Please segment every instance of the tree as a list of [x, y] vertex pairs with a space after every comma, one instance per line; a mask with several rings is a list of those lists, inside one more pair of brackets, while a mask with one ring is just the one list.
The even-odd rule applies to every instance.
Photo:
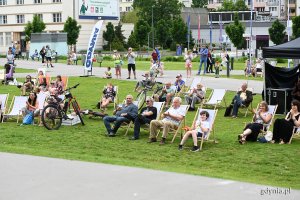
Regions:
[[128, 47], [137, 48], [138, 46], [136, 39], [136, 37], [133, 31], [132, 30], [131, 34], [128, 39], [127, 45]]
[[231, 0], [224, 0], [221, 7], [217, 10], [220, 11], [234, 11], [235, 9], [235, 5], [233, 1]]
[[[243, 43], [243, 35], [245, 31], [245, 27], [240, 23], [238, 17], [238, 15], [237, 11], [234, 15], [234, 23], [227, 25], [225, 29], [226, 33], [231, 41], [237, 49], [241, 47]], [[237, 56], [237, 52], [236, 50], [236, 54]]]
[[119, 40], [123, 45], [124, 47], [125, 43], [125, 38], [122, 32], [123, 32], [122, 27], [122, 25], [120, 21], [116, 27], [115, 25], [115, 30], [114, 34], [115, 32], [115, 37], [119, 39]]
[[34, 15], [33, 17], [33, 21], [31, 23], [29, 20], [24, 28], [25, 35], [25, 39], [27, 42], [30, 41], [31, 37], [31, 34], [34, 33], [39, 33], [45, 30], [46, 26], [44, 22], [42, 21], [38, 15]]
[[278, 19], [276, 19], [272, 24], [272, 26], [268, 29], [271, 41], [275, 44], [278, 45], [282, 43], [283, 43], [284, 38], [286, 34], [285, 30], [285, 26], [284, 25], [280, 23]]
[[235, 3], [234, 7], [236, 8], [233, 10], [238, 11], [248, 11], [249, 9], [247, 5], [246, 5], [244, 0], [237, 0]]
[[145, 45], [147, 42], [148, 35], [151, 29], [149, 25], [145, 20], [141, 19], [140, 18], [135, 26], [135, 30], [134, 30], [136, 38], [136, 42], [141, 46]]
[[103, 31], [103, 35], [104, 41], [105, 39], [108, 43], [109, 48], [110, 46], [110, 52], [111, 50], [111, 44], [113, 41], [115, 36], [114, 27], [112, 23], [110, 21], [106, 26], [106, 31]]
[[159, 44], [163, 46], [164, 47], [165, 47], [168, 40], [168, 39], [172, 38], [171, 37], [170, 22], [165, 21], [167, 20], [162, 19], [158, 21], [156, 29], [156, 38]]
[[184, 22], [182, 18], [177, 18], [179, 19], [173, 20], [173, 26], [171, 31], [173, 40], [173, 42], [176, 42], [178, 44], [183, 44], [187, 42], [187, 34], [188, 30], [187, 26]]
[[129, 12], [124, 12], [126, 13], [122, 14], [121, 18], [121, 22], [124, 23], [133, 23], [135, 24], [138, 20], [137, 14], [137, 10], [133, 10]]
[[114, 37], [113, 41], [111, 43], [111, 48], [115, 49], [119, 51], [123, 51], [124, 49], [124, 45], [123, 44], [118, 37]]
[[[70, 46], [72, 50], [72, 45], [76, 45], [78, 37], [79, 37], [80, 29], [81, 29], [81, 25], [77, 25], [77, 20], [70, 17], [69, 16], [64, 24], [64, 28], [63, 31], [67, 33], [67, 44], [70, 45]], [[76, 51], [76, 48], [75, 49]]]
[[192, 4], [191, 7], [199, 8], [203, 8], [207, 6], [206, 5], [208, 4], [208, 1], [206, 0], [192, 0]]
[[293, 36], [296, 38], [300, 37], [300, 16], [296, 16], [298, 17], [294, 17], [292, 20], [293, 24], [292, 26]]

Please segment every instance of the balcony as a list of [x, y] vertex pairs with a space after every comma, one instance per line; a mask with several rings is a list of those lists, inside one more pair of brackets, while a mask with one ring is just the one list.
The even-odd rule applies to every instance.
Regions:
[[266, 4], [268, 6], [273, 6], [271, 7], [278, 6], [279, 6], [279, 1], [275, 1], [271, 2], [267, 1]]

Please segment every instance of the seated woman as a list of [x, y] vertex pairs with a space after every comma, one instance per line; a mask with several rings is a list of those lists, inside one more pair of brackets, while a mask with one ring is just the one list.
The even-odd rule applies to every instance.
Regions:
[[41, 84], [43, 81], [43, 79], [45, 76], [42, 70], [41, 69], [38, 73], [38, 78], [37, 76], [38, 81], [37, 85]]
[[191, 151], [195, 152], [199, 151], [199, 148], [197, 144], [197, 138], [200, 137], [204, 137], [204, 139], [209, 131], [210, 127], [209, 121], [208, 123], [207, 119], [209, 118], [209, 113], [206, 111], [202, 111], [201, 110], [199, 119], [195, 122], [194, 123], [191, 129], [186, 132], [181, 141], [178, 148], [180, 150], [182, 150], [185, 142], [188, 138], [188, 137], [192, 136], [194, 145]]
[[48, 86], [46, 77], [43, 77], [41, 81], [39, 81], [38, 88], [42, 91], [47, 91], [48, 90]]
[[37, 99], [37, 94], [34, 92], [30, 92], [29, 97], [26, 103], [26, 107], [22, 108], [22, 113], [23, 117], [30, 113], [31, 112], [35, 113], [34, 114], [34, 116], [38, 116], [40, 111], [39, 110], [39, 103]]
[[64, 86], [65, 86], [62, 80], [62, 79], [61, 75], [57, 75], [56, 80], [55, 86], [57, 89], [58, 96], [59, 95], [63, 94], [64, 90]]
[[100, 109], [105, 109], [108, 105], [109, 103], [114, 102], [114, 99], [116, 95], [116, 92], [113, 85], [111, 84], [113, 83], [108, 83], [106, 88], [103, 90], [103, 94], [104, 94], [101, 100], [100, 101]]
[[285, 118], [286, 119], [276, 119], [274, 124], [273, 133], [273, 137], [271, 143], [279, 142], [279, 144], [284, 144], [289, 143], [290, 139], [292, 136], [294, 128], [294, 126], [299, 127], [300, 125], [300, 102], [297, 100], [293, 100], [291, 103], [291, 108], [290, 112], [288, 112]]
[[34, 81], [33, 83], [32, 79], [30, 75], [27, 75], [24, 84], [23, 82], [23, 86], [21, 86], [22, 94], [24, 97], [26, 94], [26, 92], [32, 91], [34, 87]]
[[269, 123], [272, 118], [272, 114], [268, 112], [268, 106], [267, 102], [263, 101], [259, 104], [259, 107], [257, 111], [255, 113], [253, 120], [253, 122], [246, 125], [242, 134], [239, 135], [238, 138], [240, 144], [245, 144], [246, 141], [257, 141], [257, 138], [260, 131], [264, 129], [263, 124]]

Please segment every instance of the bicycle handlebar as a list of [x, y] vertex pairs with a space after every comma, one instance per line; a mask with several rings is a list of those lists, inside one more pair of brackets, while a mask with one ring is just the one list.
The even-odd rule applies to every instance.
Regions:
[[68, 91], [72, 89], [77, 88], [80, 84], [79, 83], [75, 85], [66, 89], [65, 91]]

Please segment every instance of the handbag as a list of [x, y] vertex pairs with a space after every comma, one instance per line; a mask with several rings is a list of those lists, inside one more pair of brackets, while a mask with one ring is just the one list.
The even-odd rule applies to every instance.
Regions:
[[27, 113], [23, 119], [23, 124], [26, 125], [32, 124], [33, 120], [33, 112], [29, 112], [28, 115]]

